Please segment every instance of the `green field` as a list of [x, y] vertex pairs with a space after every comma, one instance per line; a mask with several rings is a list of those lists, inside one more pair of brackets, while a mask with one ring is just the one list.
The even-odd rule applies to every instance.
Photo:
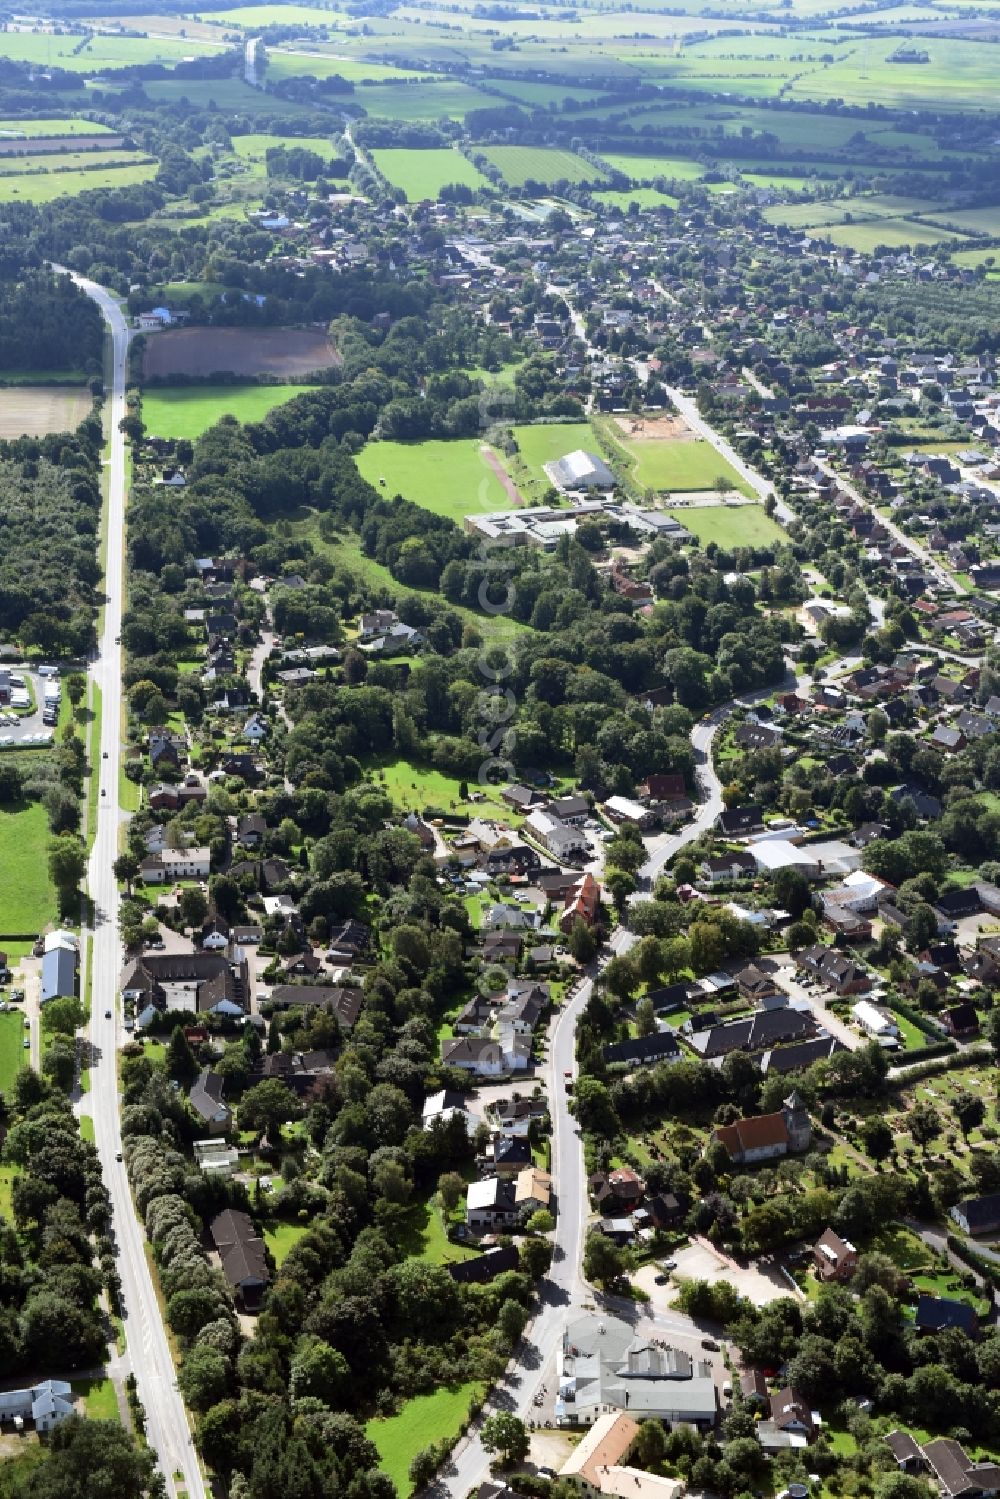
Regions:
[[465, 515], [511, 508], [511, 501], [496, 474], [485, 461], [478, 438], [408, 443], [380, 442], [369, 444], [356, 457], [361, 474], [390, 498], [399, 494], [436, 514], [448, 516], [460, 525]]
[[1000, 248], [995, 247], [972, 250], [963, 250], [953, 253], [950, 258], [954, 264], [967, 268], [973, 268], [983, 265], [989, 269], [993, 269], [1000, 264]]
[[634, 202], [643, 210], [650, 210], [664, 208], [677, 209], [679, 200], [653, 187], [642, 186], [623, 191], [607, 190], [595, 192], [593, 196], [595, 202], [601, 203], [610, 209], [614, 208], [627, 213]]
[[589, 423], [567, 423], [563, 424], [522, 425], [512, 428], [521, 460], [540, 483], [547, 487], [550, 482], [543, 470], [543, 465], [557, 460], [578, 449], [585, 449], [592, 452], [598, 451], [595, 435]]
[[850, 57], [791, 83], [788, 92], [794, 98], [840, 99], [849, 105], [875, 102], [885, 108], [975, 110], [992, 108], [996, 90], [996, 64], [990, 49], [977, 42], [920, 36], [908, 44], [930, 54], [928, 63], [891, 63], [886, 60], [904, 38], [879, 35], [869, 47], [852, 49]]
[[689, 159], [669, 156], [624, 154], [613, 152], [601, 152], [601, 158], [613, 169], [631, 177], [634, 182], [648, 182], [660, 177], [677, 181], [697, 181], [703, 177], [706, 169], [701, 163]]
[[489, 146], [481, 148], [482, 153], [491, 164], [499, 170], [510, 187], [522, 187], [532, 181], [544, 187], [550, 187], [561, 181], [572, 183], [591, 183], [601, 181], [603, 174], [586, 161], [569, 151], [553, 147], [511, 146]]
[[118, 1421], [120, 1416], [116, 1392], [112, 1380], [108, 1378], [90, 1378], [71, 1381], [74, 1394], [83, 1397], [86, 1416], [91, 1420]]
[[[236, 78], [173, 78], [147, 81], [143, 83], [143, 92], [157, 102], [176, 103], [186, 98], [199, 107], [208, 107], [213, 103], [221, 112], [252, 116], [262, 114], [272, 116], [276, 113], [276, 102], [274, 98]], [[283, 116], [312, 115], [313, 111], [306, 105], [290, 100], [281, 99], [279, 112]]]
[[264, 1238], [274, 1259], [276, 1267], [280, 1267], [292, 1249], [308, 1230], [308, 1225], [301, 1225], [280, 1222], [264, 1229]]
[[40, 803], [31, 803], [19, 812], [0, 811], [0, 870], [4, 871], [0, 885], [0, 936], [28, 936], [41, 932], [56, 916], [55, 892], [48, 878], [47, 849], [50, 835], [46, 811]]
[[155, 170], [156, 162], [146, 152], [127, 150], [111, 150], [105, 151], [92, 149], [70, 150], [33, 155], [0, 155], [0, 177], [47, 173], [82, 172], [91, 169], [102, 173], [119, 168], [152, 163]]
[[0, 1014], [0, 1093], [8, 1093], [15, 1081], [18, 1073], [24, 1064], [28, 1054], [23, 1047], [23, 1041], [27, 1033], [24, 1029], [22, 1015], [16, 1011]]
[[332, 140], [316, 137], [305, 137], [260, 133], [232, 136], [234, 153], [243, 160], [264, 165], [266, 158], [266, 153], [269, 149], [302, 147], [327, 160], [336, 158], [339, 150]]
[[346, 18], [333, 7], [309, 6], [298, 3], [277, 5], [252, 5], [238, 6], [230, 10], [203, 13], [201, 19], [207, 22], [218, 22], [227, 29], [241, 28], [253, 30], [278, 23], [293, 26], [335, 26]]
[[408, 201], [413, 202], [437, 198], [444, 186], [460, 184], [476, 189], [487, 185], [484, 177], [469, 161], [456, 150], [448, 148], [434, 148], [422, 150], [405, 148], [385, 148], [372, 151], [371, 155], [378, 169], [392, 185], [404, 191]]
[[[268, 55], [267, 77], [271, 80], [279, 80], [288, 77], [306, 76], [320, 78], [335, 76], [354, 82], [379, 82], [427, 78], [426, 73], [359, 60], [347, 60], [340, 56], [325, 56], [311, 50], [307, 55], [271, 49]], [[438, 81], [432, 76], [431, 83]]]
[[366, 1434], [378, 1450], [381, 1468], [390, 1477], [402, 1499], [408, 1499], [414, 1487], [409, 1477], [409, 1465], [416, 1453], [435, 1442], [458, 1433], [468, 1416], [470, 1401], [481, 1394], [483, 1386], [474, 1382], [451, 1388], [441, 1388], [428, 1395], [421, 1395], [407, 1401], [397, 1415], [387, 1419], [375, 1419], [367, 1423]]
[[194, 439], [229, 413], [243, 423], [258, 422], [276, 407], [317, 386], [253, 386], [197, 385], [186, 387], [152, 387], [143, 396], [143, 419], [151, 436], [176, 439]]
[[54, 36], [50, 34], [0, 31], [0, 56], [16, 61], [52, 66], [82, 74], [96, 74], [103, 70], [156, 62], [169, 67], [194, 54], [213, 51], [223, 43], [209, 44], [191, 39], [137, 38], [94, 34], [80, 51], [81, 35]]
[[812, 231], [813, 236], [829, 240], [835, 244], [848, 246], [862, 253], [870, 253], [882, 246], [892, 249], [909, 246], [933, 245], [948, 241], [960, 241], [961, 237], [942, 229], [934, 229], [903, 218], [895, 219], [890, 218], [859, 224], [829, 226]]
[[360, 104], [371, 117], [407, 121], [424, 121], [445, 118], [462, 120], [470, 110], [497, 106], [496, 98], [459, 81], [421, 83], [417, 86], [390, 84], [361, 85], [355, 91], [354, 102]]
[[422, 814], [429, 808], [445, 813], [456, 813], [472, 816], [502, 812], [512, 823], [521, 821], [501, 799], [498, 788], [491, 785], [481, 786], [471, 783], [469, 790], [479, 799], [474, 802], [460, 797], [460, 779], [434, 769], [422, 767], [408, 760], [401, 759], [380, 765], [370, 773], [374, 781], [388, 793], [396, 807], [406, 812], [413, 811]]
[[0, 136], [5, 137], [31, 138], [36, 137], [56, 137], [82, 135], [86, 136], [112, 133], [109, 126], [78, 118], [26, 118], [20, 119], [8, 119], [0, 120]]
[[715, 489], [719, 480], [725, 480], [736, 490], [749, 496], [751, 492], [748, 486], [710, 443], [700, 439], [652, 439], [622, 442], [625, 449], [636, 460], [631, 474], [640, 486], [663, 492], [703, 491]]
[[761, 504], [747, 504], [740, 506], [727, 505], [677, 508], [669, 512], [694, 536], [704, 544], [713, 541], [726, 550], [739, 547], [767, 547], [787, 540], [784, 531], [774, 520], [767, 516]]
[[39, 204], [49, 203], [60, 197], [73, 196], [88, 191], [129, 187], [151, 180], [157, 170], [157, 163], [143, 165], [62, 172], [34, 172], [0, 176], [0, 202], [14, 200]]
[[1000, 206], [995, 205], [990, 207], [965, 210], [956, 210], [936, 208], [927, 210], [937, 223], [947, 230], [952, 226], [961, 231], [995, 237], [1000, 236]]

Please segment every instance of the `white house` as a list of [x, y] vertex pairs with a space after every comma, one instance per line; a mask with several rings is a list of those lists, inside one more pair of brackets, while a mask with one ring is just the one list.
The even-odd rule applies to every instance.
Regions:
[[899, 1036], [899, 1029], [890, 1012], [866, 1000], [860, 1000], [852, 1006], [852, 1014], [856, 1023], [871, 1036], [881, 1041], [897, 1040]]
[[255, 744], [260, 744], [269, 734], [269, 725], [266, 719], [259, 713], [250, 716], [243, 727], [242, 734], [243, 739]]
[[209, 847], [193, 847], [182, 849], [165, 848], [158, 853], [149, 855], [140, 862], [140, 875], [146, 884], [160, 884], [182, 879], [207, 879], [210, 873], [211, 855]]
[[577, 828], [569, 826], [548, 812], [536, 810], [528, 814], [524, 823], [524, 831], [532, 836], [556, 859], [571, 857], [586, 852], [588, 847], [585, 834]]
[[609, 817], [617, 823], [627, 823], [642, 828], [650, 826], [654, 819], [654, 813], [635, 800], [619, 795], [613, 795], [606, 800], [604, 807]]
[[25, 1421], [31, 1420], [37, 1432], [46, 1432], [76, 1413], [71, 1385], [63, 1380], [48, 1379], [34, 1386], [0, 1393], [0, 1431], [4, 1423], [12, 1423], [16, 1429], [21, 1429]]

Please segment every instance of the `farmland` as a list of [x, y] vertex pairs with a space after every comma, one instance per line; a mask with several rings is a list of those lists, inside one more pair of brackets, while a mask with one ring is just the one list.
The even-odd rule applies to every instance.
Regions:
[[96, 151], [92, 149], [60, 150], [43, 149], [37, 152], [20, 151], [16, 154], [3, 143], [0, 147], [0, 178], [31, 173], [60, 173], [72, 171], [81, 172], [91, 169], [104, 173], [118, 168], [145, 164], [155, 166], [155, 160], [144, 153], [127, 150]]
[[637, 183], [648, 182], [660, 177], [678, 181], [696, 181], [705, 175], [705, 167], [698, 162], [681, 157], [624, 154], [615, 152], [602, 152], [601, 157], [610, 167], [631, 177], [632, 181]]
[[48, 433], [74, 430], [93, 408], [93, 399], [87, 389], [33, 384], [23, 388], [11, 386], [0, 389], [0, 437], [42, 436]]
[[207, 376], [223, 372], [246, 375], [271, 374], [288, 377], [304, 376], [315, 370], [332, 366], [337, 362], [337, 356], [326, 334], [314, 329], [267, 328], [255, 329], [186, 328], [155, 333], [148, 338], [144, 362], [145, 378], [179, 375]]
[[632, 204], [637, 204], [641, 210], [674, 209], [678, 208], [678, 199], [655, 188], [641, 186], [623, 191], [606, 190], [593, 193], [594, 199], [609, 209], [616, 208], [623, 212], [627, 212]]
[[906, 219], [880, 219], [873, 222], [848, 225], [837, 225], [812, 231], [815, 235], [840, 245], [845, 245], [863, 253], [870, 252], [880, 246], [892, 248], [921, 245], [933, 245], [960, 238], [943, 229], [933, 229]]
[[378, 169], [392, 185], [403, 190], [410, 202], [437, 198], [444, 187], [453, 184], [462, 184], [474, 189], [486, 185], [486, 180], [474, 166], [456, 150], [445, 148], [434, 148], [422, 150], [403, 148], [384, 148], [371, 153]]
[[76, 171], [50, 172], [33, 171], [0, 174], [0, 202], [14, 200], [39, 204], [49, 203], [60, 197], [77, 195], [82, 192], [129, 187], [151, 180], [158, 168], [154, 160], [143, 164], [93, 168]]
[[47, 117], [27, 120], [7, 119], [0, 120], [0, 136], [18, 138], [43, 137], [94, 136], [113, 133], [108, 126], [95, 123], [87, 119]]
[[749, 494], [746, 484], [709, 443], [700, 439], [641, 439], [623, 442], [626, 451], [634, 460], [633, 477], [640, 486], [662, 492], [704, 491], [714, 489], [719, 481], [725, 481], [731, 488]]
[[16, 61], [59, 67], [67, 71], [85, 74], [140, 64], [158, 63], [169, 67], [195, 54], [215, 51], [215, 45], [190, 39], [138, 38], [94, 34], [81, 46], [82, 36], [6, 31], [0, 34], [0, 56]]
[[785, 540], [785, 534], [779, 525], [766, 515], [762, 506], [754, 503], [739, 505], [725, 505], [677, 508], [669, 511], [685, 528], [703, 544], [714, 542], [722, 548], [751, 547], [766, 547]]
[[0, 867], [5, 872], [0, 888], [0, 936], [33, 936], [43, 929], [56, 915], [55, 894], [48, 877], [47, 848], [49, 838], [48, 819], [41, 803], [32, 803], [21, 810], [0, 812]]
[[354, 97], [370, 116], [403, 121], [428, 121], [442, 118], [463, 119], [470, 110], [491, 107], [496, 102], [492, 96], [461, 82], [431, 82], [419, 86], [394, 84], [359, 85]]
[[479, 438], [407, 443], [386, 441], [369, 444], [358, 454], [357, 463], [362, 475], [389, 497], [399, 494], [433, 513], [446, 516], [461, 524], [464, 516], [476, 512], [510, 508], [511, 501], [494, 470], [484, 458]]
[[264, 166], [267, 150], [283, 147], [291, 149], [297, 146], [303, 147], [326, 160], [337, 158], [338, 150], [333, 141], [320, 138], [256, 133], [233, 137], [233, 150], [239, 159]]
[[242, 423], [259, 422], [274, 408], [315, 386], [252, 386], [244, 387], [199, 385], [174, 388], [166, 387], [152, 388], [146, 393], [143, 403], [143, 418], [150, 435], [170, 439], [194, 439], [226, 415], [233, 415]]
[[544, 186], [551, 186], [561, 181], [573, 183], [588, 183], [602, 181], [602, 174], [589, 163], [571, 152], [557, 148], [516, 146], [490, 146], [482, 149], [482, 153], [491, 164], [498, 169], [506, 182], [512, 187], [522, 187], [533, 181]]

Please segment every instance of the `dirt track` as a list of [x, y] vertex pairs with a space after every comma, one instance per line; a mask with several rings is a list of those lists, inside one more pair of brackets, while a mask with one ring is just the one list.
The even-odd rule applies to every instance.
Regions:
[[635, 417], [618, 415], [613, 419], [621, 432], [631, 441], [652, 440], [694, 440], [695, 435], [682, 417], [675, 415], [666, 415], [660, 416], [648, 415]]
[[203, 376], [221, 373], [301, 376], [339, 363], [339, 356], [325, 333], [315, 329], [191, 327], [152, 332], [148, 335], [144, 360], [145, 377], [181, 374]]
[[484, 443], [480, 448], [481, 454], [500, 482], [514, 507], [524, 507], [526, 503], [496, 453], [489, 445]]

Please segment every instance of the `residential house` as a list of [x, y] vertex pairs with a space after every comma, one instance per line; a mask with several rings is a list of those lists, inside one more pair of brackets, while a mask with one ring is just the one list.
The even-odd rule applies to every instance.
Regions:
[[814, 1267], [819, 1278], [824, 1281], [844, 1281], [850, 1279], [857, 1267], [858, 1255], [856, 1248], [850, 1241], [842, 1238], [832, 1228], [827, 1228], [813, 1247]]
[[487, 1232], [511, 1227], [518, 1216], [515, 1182], [497, 1177], [491, 1177], [468, 1184], [466, 1201], [466, 1222], [472, 1232]]
[[127, 965], [120, 979], [120, 990], [126, 1003], [135, 1005], [137, 1014], [151, 1007], [155, 1012], [180, 1011], [214, 1012], [235, 1018], [243, 1015], [248, 1008], [249, 988], [248, 966], [245, 959], [230, 959], [226, 954], [200, 951], [183, 954], [143, 954]]
[[52, 947], [45, 951], [42, 959], [40, 1001], [43, 1005], [51, 1000], [64, 997], [71, 997], [76, 994], [77, 982], [78, 948], [74, 939], [73, 943]]
[[265, 998], [264, 1005], [268, 1013], [276, 1010], [324, 1008], [334, 1015], [343, 1029], [350, 1031], [356, 1022], [363, 1002], [363, 991], [360, 986], [352, 985], [348, 986], [321, 984], [287, 983], [275, 985]]
[[980, 1029], [979, 1015], [974, 1004], [967, 1001], [943, 1010], [938, 1018], [941, 1024], [950, 1036], [956, 1039], [964, 1039], [978, 1034]]
[[145, 884], [165, 884], [184, 879], [207, 880], [211, 865], [211, 850], [207, 847], [191, 847], [180, 849], [165, 848], [158, 853], [148, 855], [140, 861], [140, 875]]
[[583, 921], [585, 925], [592, 926], [599, 920], [601, 909], [601, 886], [588, 870], [575, 882], [565, 897], [564, 908], [558, 919], [559, 928], [565, 934], [570, 934], [577, 920]]
[[562, 860], [573, 859], [587, 852], [588, 847], [587, 840], [583, 832], [564, 823], [547, 811], [536, 809], [528, 814], [524, 823], [524, 831], [533, 837], [555, 858]]
[[531, 1166], [533, 1158], [531, 1145], [526, 1137], [522, 1137], [498, 1135], [492, 1142], [492, 1168], [495, 1175], [506, 1178], [515, 1178], [526, 1168]]
[[713, 1060], [735, 1051], [753, 1052], [773, 1048], [784, 1042], [798, 1042], [815, 1035], [817, 1027], [812, 1012], [787, 1006], [757, 1012], [752, 1016], [718, 1025], [692, 1033], [688, 1038], [690, 1046], [705, 1060]]
[[773, 1395], [770, 1401], [771, 1419], [777, 1430], [798, 1433], [810, 1441], [822, 1423], [817, 1413], [811, 1410], [809, 1403], [792, 1386], [787, 1386]]
[[247, 1213], [227, 1208], [209, 1223], [209, 1231], [221, 1261], [223, 1272], [234, 1293], [246, 1311], [255, 1310], [270, 1281], [264, 1245]]
[[239, 1165], [239, 1150], [220, 1138], [193, 1140], [192, 1145], [196, 1163], [205, 1175], [227, 1178], [234, 1175]]
[[604, 802], [604, 809], [610, 819], [617, 824], [626, 824], [642, 829], [646, 829], [652, 826], [656, 818], [655, 812], [633, 799], [619, 795], [613, 795]]
[[189, 1095], [189, 1104], [210, 1136], [220, 1136], [227, 1132], [231, 1119], [231, 1111], [223, 1100], [225, 1078], [207, 1067], [202, 1069], [192, 1086]]
[[979, 1197], [966, 1199], [956, 1204], [950, 1210], [950, 1216], [963, 1232], [972, 1236], [983, 1235], [992, 1235], [1000, 1233], [1000, 1192]]
[[722, 836], [732, 838], [744, 838], [764, 830], [762, 808], [754, 803], [746, 806], [724, 810], [716, 820], [716, 827]]
[[897, 1429], [889, 1433], [884, 1439], [901, 1471], [914, 1475], [918, 1474], [925, 1466], [925, 1460], [921, 1448], [910, 1434]]
[[970, 1458], [958, 1442], [949, 1438], [939, 1438], [923, 1444], [921, 1449], [926, 1463], [938, 1485], [943, 1499], [989, 1499], [1000, 1491], [1000, 1464], [987, 1460], [977, 1462]]
[[621, 1211], [631, 1211], [642, 1201], [644, 1190], [644, 1183], [631, 1168], [623, 1167], [614, 1169], [609, 1173], [597, 1172], [589, 1178], [588, 1183], [590, 1194], [597, 1205], [606, 1209], [610, 1206]]
[[32, 1386], [0, 1392], [0, 1427], [9, 1422], [19, 1432], [26, 1421], [32, 1421], [36, 1433], [45, 1434], [65, 1420], [77, 1414], [71, 1385], [66, 1381], [49, 1378]]
[[870, 977], [866, 970], [854, 959], [834, 949], [815, 945], [800, 951], [796, 960], [798, 966], [821, 981], [824, 985], [841, 997], [869, 992], [871, 985]]
[[525, 1222], [536, 1211], [550, 1211], [552, 1203], [552, 1176], [532, 1165], [523, 1167], [515, 1179], [515, 1201], [520, 1218]]
[[469, 1072], [478, 1077], [500, 1077], [512, 1072], [524, 1071], [529, 1067], [531, 1058], [530, 1044], [521, 1040], [514, 1040], [506, 1049], [502, 1042], [488, 1037], [458, 1037], [441, 1041], [442, 1064]]
[[917, 1333], [936, 1333], [952, 1328], [956, 1328], [975, 1340], [979, 1335], [979, 1321], [975, 1308], [966, 1302], [950, 1298], [919, 1295], [914, 1323]]
[[897, 1045], [900, 1033], [898, 1024], [892, 1011], [884, 1006], [876, 1005], [867, 1000], [860, 1000], [852, 1006], [852, 1015], [856, 1024], [871, 1037], [883, 1045]]
[[704, 859], [699, 868], [699, 877], [712, 886], [720, 884], [731, 883], [753, 878], [756, 871], [756, 862], [749, 852], [734, 852]]
[[661, 1062], [678, 1060], [681, 1053], [675, 1032], [669, 1027], [648, 1034], [605, 1045], [602, 1052], [604, 1062], [610, 1065], [624, 1064], [630, 1067], [655, 1065]]

